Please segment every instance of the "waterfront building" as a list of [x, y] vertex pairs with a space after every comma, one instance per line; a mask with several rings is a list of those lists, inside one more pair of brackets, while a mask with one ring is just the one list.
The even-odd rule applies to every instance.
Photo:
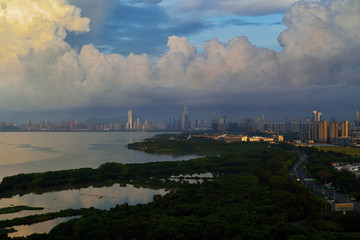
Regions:
[[132, 114], [132, 109], [129, 109], [128, 112], [128, 120], [126, 126], [127, 129], [133, 129]]
[[137, 118], [136, 125], [136, 129], [141, 129], [140, 120], [141, 119]]

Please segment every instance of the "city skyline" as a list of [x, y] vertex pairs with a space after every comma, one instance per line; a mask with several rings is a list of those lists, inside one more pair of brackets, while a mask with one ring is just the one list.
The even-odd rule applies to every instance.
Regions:
[[[18, 125], [14, 122], [0, 122], [0, 131], [35, 131], [48, 132], [71, 131], [135, 131], [190, 132], [197, 133], [202, 131], [206, 135], [211, 134], [227, 136], [225, 141], [256, 141], [279, 141], [284, 138], [281, 134], [290, 135], [291, 141], [297, 144], [309, 144], [318, 143], [323, 144], [328, 143], [342, 145], [358, 145], [360, 142], [360, 133], [359, 110], [355, 110], [355, 115], [353, 121], [346, 120], [338, 121], [333, 118], [329, 122], [324, 118], [322, 113], [316, 110], [312, 110], [309, 117], [301, 117], [283, 121], [273, 121], [265, 120], [265, 114], [252, 119], [246, 116], [239, 121], [229, 119], [227, 115], [220, 116], [214, 111], [212, 121], [201, 119], [191, 119], [187, 106], [185, 104], [180, 118], [170, 117], [168, 122], [159, 122], [149, 119], [145, 119], [136, 114], [136, 121], [132, 109], [128, 109], [126, 123], [118, 119], [93, 119], [81, 122], [76, 120], [64, 121], [60, 123], [52, 122], [44, 119], [42, 122], [33, 124], [31, 120], [27, 120], [25, 124]], [[264, 138], [263, 134], [273, 137], [268, 138]], [[263, 137], [257, 137], [258, 133]]]
[[[331, 122], [343, 122], [345, 121], [350, 122], [355, 126], [360, 126], [359, 110], [353, 110], [354, 115], [353, 118], [344, 118], [337, 119], [330, 114], [330, 117], [327, 112], [323, 115], [321, 111], [314, 110], [303, 116], [299, 115], [295, 115], [289, 118], [288, 117], [280, 119], [270, 119], [261, 114], [254, 116], [244, 115], [239, 118], [235, 118], [229, 117], [227, 113], [224, 113], [213, 111], [211, 117], [203, 118], [204, 117], [197, 118], [196, 110], [190, 109], [192, 118], [190, 118], [189, 111], [186, 103], [181, 113], [179, 110], [174, 116], [167, 115], [165, 118], [159, 119], [154, 119], [143, 116], [141, 112], [136, 111], [134, 116], [132, 108], [126, 109], [127, 113], [123, 112], [122, 114], [114, 116], [99, 118], [78, 119], [70, 118], [64, 118], [57, 120], [42, 119], [36, 120], [29, 118], [23, 121], [8, 120], [0, 119], [3, 125], [21, 125], [30, 126], [32, 122], [45, 125], [48, 123], [54, 124], [58, 124], [58, 122], [74, 122], [96, 124], [107, 122], [107, 124], [123, 124], [123, 128], [129, 130], [148, 130], [143, 128], [141, 122], [148, 124], [148, 121], [173, 126], [167, 129], [189, 130], [193, 127], [190, 127], [200, 121], [205, 121], [210, 127], [210, 123], [215, 122], [226, 124], [240, 122], [244, 121], [246, 119], [249, 121], [258, 123], [259, 122], [288, 122], [311, 123], [320, 123], [325, 121], [331, 129]], [[331, 130], [329, 130], [329, 135], [331, 135]], [[324, 128], [328, 128], [327, 124]]]
[[93, 0], [56, 0], [51, 3], [43, 0], [13, 1], [0, 0], [1, 5], [0, 16], [0, 117], [5, 120], [30, 118], [37, 115], [47, 115], [46, 119], [64, 118], [67, 113], [71, 119], [113, 115], [121, 109], [131, 108], [145, 113], [149, 119], [161, 114], [163, 119], [167, 111], [174, 116], [175, 110], [187, 103], [205, 118], [216, 111], [236, 117], [244, 115], [255, 116], [263, 113], [270, 118], [300, 115], [316, 109], [349, 119], [359, 104], [360, 70], [358, 60], [360, 56], [360, 3], [356, 0], [299, 1], [289, 0], [265, 1], [231, 0], [206, 2], [201, 0], [195, 2], [174, 0], [97, 1]]

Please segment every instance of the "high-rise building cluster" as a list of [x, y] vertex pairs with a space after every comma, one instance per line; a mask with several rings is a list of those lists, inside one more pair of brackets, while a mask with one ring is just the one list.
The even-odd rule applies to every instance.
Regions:
[[350, 144], [354, 142], [359, 142], [360, 138], [359, 117], [359, 112], [357, 109], [355, 112], [355, 119], [352, 125], [351, 121], [345, 120], [339, 122], [333, 119], [329, 122], [321, 119], [321, 113], [313, 110], [313, 117], [312, 122], [309, 123], [309, 129], [302, 132], [301, 137], [304, 140], [327, 143], [329, 142], [331, 143]]
[[[156, 125], [150, 125], [147, 119], [146, 121], [145, 119], [144, 123], [141, 123], [140, 118], [136, 118], [136, 121], [133, 121], [133, 116], [132, 109], [129, 109], [128, 112], [128, 120], [126, 124], [126, 129], [129, 130], [140, 130], [144, 131], [156, 129], [162, 129], [161, 127], [155, 124]], [[150, 127], [153, 126], [155, 127]]]

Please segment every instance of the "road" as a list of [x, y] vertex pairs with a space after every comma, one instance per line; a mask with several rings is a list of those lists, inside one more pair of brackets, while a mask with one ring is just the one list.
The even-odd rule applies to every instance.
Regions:
[[[291, 178], [294, 182], [297, 181], [303, 184], [308, 188], [318, 195], [319, 195], [325, 199], [328, 199], [328, 202], [332, 203], [333, 206], [335, 201], [335, 203], [347, 203], [351, 202], [350, 200], [350, 196], [339, 192], [334, 189], [333, 190], [329, 189], [323, 185], [321, 185], [315, 182], [316, 181], [311, 181], [307, 175], [306, 175], [304, 166], [306, 161], [307, 161], [307, 155], [300, 153], [299, 155], [299, 159], [291, 168], [289, 172], [289, 174]], [[359, 212], [360, 210], [360, 203], [358, 202], [353, 202], [355, 211]]]

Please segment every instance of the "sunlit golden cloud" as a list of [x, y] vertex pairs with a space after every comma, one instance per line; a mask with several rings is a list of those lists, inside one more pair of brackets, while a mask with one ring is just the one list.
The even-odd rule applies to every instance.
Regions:
[[83, 32], [89, 31], [89, 19], [80, 16], [81, 10], [64, 0], [56, 0], [52, 1], [42, 0], [29, 0], [25, 1], [21, 0], [0, 0], [0, 43], [1, 63], [2, 67], [6, 66], [6, 63], [12, 61], [20, 55], [28, 54], [29, 51], [41, 51], [47, 48], [51, 48], [55, 50], [55, 48], [65, 48], [69, 46], [64, 41], [66, 35], [66, 31]]

